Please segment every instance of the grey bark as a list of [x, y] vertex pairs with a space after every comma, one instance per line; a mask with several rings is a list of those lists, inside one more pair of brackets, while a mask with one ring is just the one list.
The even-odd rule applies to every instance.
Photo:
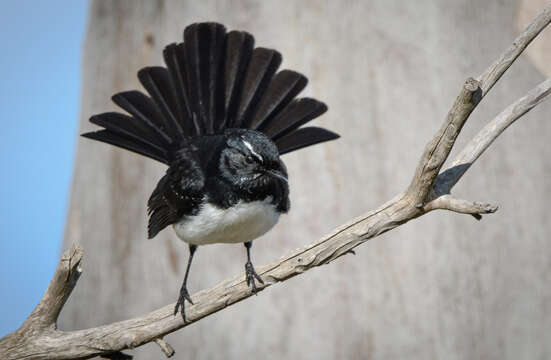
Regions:
[[[444, 2], [298, 2], [286, 3], [274, 2], [93, 2], [85, 50], [81, 132], [91, 128], [86, 121], [91, 114], [114, 108], [107, 99], [114, 92], [139, 87], [134, 73], [142, 66], [161, 63], [161, 49], [167, 43], [181, 39], [181, 29], [193, 21], [214, 20], [255, 33], [258, 44], [279, 49], [284, 57], [284, 67], [297, 69], [311, 78], [307, 93], [328, 102], [331, 111], [318, 122], [344, 135], [339, 141], [286, 157], [291, 179], [293, 211], [270, 233], [254, 244], [255, 263], [261, 264], [310, 242], [346, 220], [381, 203], [406, 186], [426, 138], [437, 128], [463, 77], [482, 71], [514, 37], [515, 2], [460, 1]], [[425, 217], [360, 250], [357, 258], [344, 260], [235, 306], [167, 338], [183, 358], [247, 358], [260, 349], [268, 360], [285, 357], [322, 358], [401, 358], [405, 352], [412, 358], [543, 358], [551, 356], [551, 347], [543, 337], [551, 331], [551, 290], [542, 284], [548, 283], [551, 265], [545, 195], [550, 193], [551, 154], [546, 142], [551, 126], [544, 118], [551, 108], [544, 104], [530, 116], [531, 121], [515, 129], [478, 163], [476, 176], [466, 177], [458, 191], [475, 199], [500, 201], [500, 215], [474, 225], [469, 217], [451, 216], [443, 212]], [[146, 241], [145, 200], [164, 170], [162, 166], [108, 146], [80, 140], [65, 243], [81, 242], [86, 252], [86, 272], [61, 315], [61, 328], [69, 330], [99, 325], [137, 316], [176, 300], [188, 250], [168, 230], [154, 241]], [[478, 109], [463, 134], [467, 140], [492, 116], [542, 80], [542, 76], [527, 60], [522, 58]], [[191, 276], [190, 289], [205, 289], [233, 274], [241, 274], [245, 252], [240, 246], [217, 246], [200, 248]], [[139, 358], [158, 358], [158, 350], [154, 345], [137, 352]]]

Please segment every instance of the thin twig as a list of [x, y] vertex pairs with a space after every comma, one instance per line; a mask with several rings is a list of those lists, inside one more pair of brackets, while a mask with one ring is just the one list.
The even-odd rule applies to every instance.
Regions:
[[154, 340], [156, 344], [160, 347], [161, 350], [165, 355], [168, 358], [172, 357], [174, 355], [175, 351], [171, 345], [163, 340], [162, 338], [158, 338]]
[[477, 78], [479, 80], [482, 91], [482, 98], [486, 95], [495, 84], [518, 57], [524, 50], [539, 34], [551, 21], [551, 3], [549, 3], [543, 10], [524, 30], [514, 41], [512, 45], [487, 69]]

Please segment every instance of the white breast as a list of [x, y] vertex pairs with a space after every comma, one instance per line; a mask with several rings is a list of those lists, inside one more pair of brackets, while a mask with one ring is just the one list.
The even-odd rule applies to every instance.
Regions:
[[216, 243], [237, 243], [250, 241], [262, 235], [272, 228], [278, 222], [279, 214], [271, 202], [273, 197], [267, 197], [264, 201], [244, 202], [240, 202], [233, 206], [227, 209], [220, 208], [207, 202], [201, 208], [197, 215], [183, 218], [181, 221], [173, 225], [175, 231], [179, 238], [188, 243], [196, 245], [200, 245]]

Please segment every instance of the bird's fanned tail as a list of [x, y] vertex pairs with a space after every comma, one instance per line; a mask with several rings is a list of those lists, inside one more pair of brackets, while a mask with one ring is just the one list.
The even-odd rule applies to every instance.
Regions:
[[236, 31], [227, 32], [223, 25], [215, 23], [195, 23], [184, 29], [184, 43], [167, 45], [163, 53], [166, 67], [145, 67], [138, 72], [138, 77], [149, 96], [137, 91], [120, 92], [112, 97], [113, 101], [131, 116], [111, 112], [94, 115], [89, 121], [105, 129], [84, 134], [83, 136], [118, 146], [168, 164], [172, 162], [185, 138], [221, 133], [228, 128], [241, 128], [259, 130], [276, 142], [281, 154], [307, 146], [337, 138], [338, 134], [316, 127], [300, 128], [305, 124], [323, 114], [327, 109], [325, 104], [313, 98], [295, 98], [307, 85], [307, 77], [292, 70], [277, 71], [283, 58], [277, 51], [260, 47], [254, 48], [254, 38], [246, 32]]

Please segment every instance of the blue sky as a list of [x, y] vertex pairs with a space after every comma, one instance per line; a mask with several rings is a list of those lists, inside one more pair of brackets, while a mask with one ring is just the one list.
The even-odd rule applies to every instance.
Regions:
[[0, 181], [1, 208], [0, 213], [0, 337], [16, 329], [39, 301], [48, 284], [57, 264], [63, 235], [74, 156], [80, 100], [81, 52], [86, 24], [87, 2], [83, 0], [58, 0], [40, 1], [18, 1], [3, 2], [0, 17], [0, 66], [2, 77], [0, 83], [0, 103], [1, 125], [0, 158], [2, 170]]

